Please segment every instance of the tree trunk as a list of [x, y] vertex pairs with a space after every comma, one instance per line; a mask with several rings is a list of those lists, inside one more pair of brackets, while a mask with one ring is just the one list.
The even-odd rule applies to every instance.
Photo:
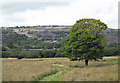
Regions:
[[88, 60], [85, 60], [85, 65], [88, 66]]

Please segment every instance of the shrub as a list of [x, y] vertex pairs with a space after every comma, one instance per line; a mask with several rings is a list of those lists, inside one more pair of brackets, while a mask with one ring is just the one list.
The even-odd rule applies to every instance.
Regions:
[[15, 58], [19, 58], [17, 59], [26, 58], [45, 58], [58, 57], [64, 57], [64, 56], [61, 51], [61, 50], [48, 49], [40, 50], [26, 50], [18, 49], [14, 49], [11, 51], [3, 51], [2, 55], [4, 59], [5, 58], [10, 58], [8, 57]]
[[104, 55], [105, 56], [117, 56], [119, 52], [119, 49], [116, 47], [113, 47], [109, 48], [105, 48]]

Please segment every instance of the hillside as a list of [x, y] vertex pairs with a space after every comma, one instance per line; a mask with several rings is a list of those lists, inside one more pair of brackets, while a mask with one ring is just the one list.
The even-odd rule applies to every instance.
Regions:
[[[36, 38], [37, 40], [41, 40], [43, 42], [52, 42], [50, 43], [54, 42], [59, 43], [59, 41], [60, 41], [67, 37], [68, 34], [69, 36], [70, 30], [69, 32], [70, 26], [69, 28], [63, 27], [56, 27], [52, 28], [54, 27], [48, 27], [40, 28], [36, 27], [38, 28], [25, 28], [13, 29], [13, 32], [16, 32], [18, 34], [23, 34], [28, 37], [31, 38]], [[107, 39], [108, 39], [108, 44], [106, 45], [110, 45], [111, 43], [114, 44], [118, 44], [118, 29], [113, 29], [109, 28], [104, 31], [100, 33], [102, 34], [105, 34]], [[4, 37], [4, 32], [3, 35]]]
[[[36, 27], [24, 28], [8, 28], [2, 29], [2, 42], [3, 46], [2, 47], [3, 54], [5, 57], [9, 57], [7, 56], [10, 55], [13, 57], [18, 57], [18, 54], [23, 56], [21, 57], [48, 57], [49, 55], [53, 57], [56, 56], [66, 56], [64, 55], [63, 55], [60, 49], [63, 45], [63, 40], [69, 35], [70, 31], [69, 29], [72, 27], [67, 27], [63, 26], [65, 27], [40, 27], [34, 28]], [[109, 28], [104, 31], [100, 33], [105, 35], [108, 41], [107, 44], [106, 49], [107, 47], [105, 55], [116, 55], [117, 52], [118, 54], [118, 49], [116, 48], [120, 42], [118, 42], [118, 29], [111, 29]], [[46, 53], [48, 53], [48, 56], [46, 56]], [[31, 50], [33, 50], [32, 52], [31, 54]], [[113, 52], [108, 52], [111, 51]], [[50, 53], [51, 51], [51, 55]], [[56, 51], [57, 50], [59, 51]], [[32, 54], [33, 53], [35, 54]], [[29, 56], [28, 55], [29, 53]]]

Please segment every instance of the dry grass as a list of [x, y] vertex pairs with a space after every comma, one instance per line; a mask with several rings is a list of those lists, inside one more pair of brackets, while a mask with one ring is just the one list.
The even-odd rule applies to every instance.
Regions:
[[[20, 59], [22, 60], [16, 59], [3, 59], [2, 63], [2, 80], [5, 81], [31, 81], [35, 78], [46, 73], [52, 72], [53, 71], [57, 69], [51, 65], [54, 64], [64, 65], [62, 66], [64, 67], [71, 67], [72, 69], [72, 70], [67, 72], [61, 76], [60, 74], [60, 77], [63, 77], [62, 81], [73, 81], [71, 80], [77, 81], [81, 80], [82, 81], [109, 81], [107, 80], [112, 81], [118, 80], [118, 65], [115, 63], [104, 62], [98, 61], [89, 61], [89, 65], [88, 67], [84, 66], [84, 61], [69, 61], [69, 59], [67, 58], [38, 58], [34, 59]], [[104, 58], [103, 61], [106, 60], [112, 60], [119, 59], [116, 57], [112, 58], [112, 57], [110, 58], [106, 57], [108, 58]]]
[[0, 83], [2, 80], [2, 59], [0, 57]]
[[3, 60], [2, 71], [3, 69], [2, 74], [2, 80], [5, 81], [32, 81], [34, 78], [35, 77], [39, 75], [44, 73], [53, 71], [55, 69], [50, 66], [48, 62], [39, 60], [14, 60], [6, 59], [8, 60]]
[[118, 60], [119, 56], [111, 56], [109, 57], [105, 57], [101, 60]]
[[37, 29], [31, 28], [24, 28], [22, 29], [13, 29], [13, 31], [18, 33], [20, 31], [24, 31], [22, 32], [27, 31], [35, 31]]
[[108, 65], [110, 66], [98, 67], [89, 67], [81, 68], [77, 68], [72, 71], [69, 72], [64, 75], [64, 80], [69, 81], [117, 81], [118, 79], [118, 68], [117, 70], [118, 65]]

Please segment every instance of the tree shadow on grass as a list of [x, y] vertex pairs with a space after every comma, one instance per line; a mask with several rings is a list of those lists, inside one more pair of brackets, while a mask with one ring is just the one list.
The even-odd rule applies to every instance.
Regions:
[[68, 67], [77, 68], [84, 68], [86, 66], [80, 65], [71, 65]]

